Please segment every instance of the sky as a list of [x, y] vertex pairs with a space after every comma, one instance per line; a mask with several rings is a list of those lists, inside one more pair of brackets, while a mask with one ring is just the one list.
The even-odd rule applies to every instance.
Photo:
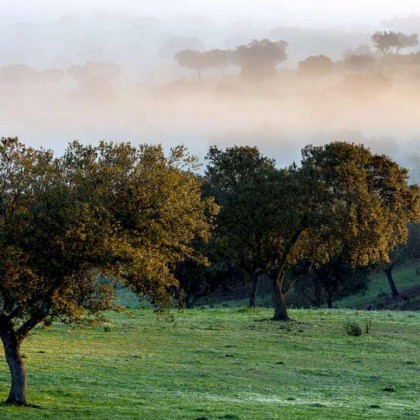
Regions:
[[56, 0], [0, 0], [1, 14], [5, 16], [18, 16], [29, 20], [44, 19], [69, 14], [83, 15], [98, 10], [114, 13], [134, 14], [147, 16], [170, 17], [179, 17], [183, 15], [198, 16], [221, 19], [246, 19], [271, 21], [280, 20], [286, 24], [302, 26], [316, 26], [323, 25], [328, 26], [376, 24], [382, 19], [400, 15], [420, 14], [420, 2], [413, 0], [352, 0], [288, 0], [284, 1], [272, 0], [166, 0], [143, 1], [133, 0], [74, 0], [70, 1]]
[[[377, 151], [391, 154], [420, 174], [417, 148], [420, 132], [418, 96], [420, 87], [415, 74], [394, 77], [392, 88], [383, 93], [373, 92], [374, 98], [358, 96], [349, 98], [340, 94], [343, 88], [341, 81], [332, 78], [318, 93], [311, 83], [289, 90], [290, 76], [273, 87], [242, 86], [236, 80], [239, 69], [229, 69], [228, 82], [221, 80], [216, 72], [209, 72], [203, 85], [193, 88], [195, 73], [176, 65], [172, 56], [176, 50], [197, 44], [205, 48], [234, 48], [253, 39], [276, 38], [276, 27], [289, 43], [288, 60], [282, 67], [285, 72], [296, 68], [299, 61], [310, 55], [325, 54], [339, 62], [347, 49], [369, 42], [372, 31], [404, 27], [410, 19], [410, 30], [420, 32], [420, 1], [416, 0], [228, 0], [65, 0], [0, 0], [0, 127], [2, 136], [18, 136], [27, 143], [49, 147], [61, 152], [69, 141], [77, 138], [84, 142], [94, 142], [100, 139], [128, 140], [134, 143], [161, 142], [166, 146], [184, 143], [202, 158], [209, 145], [256, 144], [283, 164], [298, 158], [300, 148], [309, 142], [321, 143], [337, 138], [366, 143]], [[119, 77], [102, 87], [86, 77], [82, 80], [75, 78], [69, 70], [73, 66], [85, 66], [90, 61], [115, 63], [121, 70]], [[10, 81], [4, 69], [16, 64], [30, 67], [19, 81]], [[39, 81], [27, 82], [31, 77]]]

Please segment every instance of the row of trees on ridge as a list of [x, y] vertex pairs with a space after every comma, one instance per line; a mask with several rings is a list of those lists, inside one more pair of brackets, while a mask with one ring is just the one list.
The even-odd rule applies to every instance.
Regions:
[[[276, 74], [276, 68], [278, 64], [287, 59], [287, 51], [288, 44], [285, 40], [273, 41], [266, 39], [254, 40], [248, 44], [242, 45], [233, 50], [214, 49], [207, 51], [201, 51], [190, 49], [179, 50], [174, 57], [178, 65], [196, 70], [198, 80], [200, 80], [202, 72], [207, 69], [216, 68], [220, 69], [224, 77], [226, 68], [230, 65], [240, 66], [241, 70], [241, 75], [249, 79], [263, 79], [271, 77]], [[418, 35], [389, 31], [377, 31], [372, 35], [371, 40], [378, 54], [382, 57], [392, 51], [399, 55], [401, 49], [411, 48], [418, 45]], [[328, 74], [334, 66], [334, 62], [328, 57], [324, 55], [318, 55], [309, 57], [299, 63], [299, 71], [304, 75], [314, 76]], [[361, 69], [369, 67], [375, 62], [375, 56], [367, 45], [358, 48], [350, 54], [346, 54], [343, 63], [349, 69]]]

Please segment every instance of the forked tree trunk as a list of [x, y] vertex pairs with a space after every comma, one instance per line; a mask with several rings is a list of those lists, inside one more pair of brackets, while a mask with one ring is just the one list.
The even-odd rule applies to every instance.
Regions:
[[260, 282], [260, 273], [259, 271], [255, 271], [252, 275], [252, 287], [250, 296], [249, 307], [251, 308], [255, 308], [256, 306], [256, 299]]
[[389, 267], [391, 268], [384, 269], [385, 275], [386, 273], [387, 278], [392, 294], [393, 297], [397, 297], [399, 296], [399, 292], [396, 286], [392, 273], [393, 267]]
[[10, 404], [22, 406], [27, 404], [27, 378], [25, 366], [20, 351], [20, 343], [18, 340], [14, 331], [9, 329], [0, 332], [1, 339], [3, 344], [6, 360], [10, 370], [12, 383], [9, 395], [6, 401], [7, 404]]
[[274, 315], [273, 320], [278, 321], [286, 321], [290, 320], [285, 303], [285, 296], [282, 290], [281, 279], [273, 279], [272, 284], [273, 288], [272, 289], [272, 295], [274, 307]]

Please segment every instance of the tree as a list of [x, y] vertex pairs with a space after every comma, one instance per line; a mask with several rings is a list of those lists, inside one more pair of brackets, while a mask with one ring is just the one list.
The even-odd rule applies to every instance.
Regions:
[[408, 240], [407, 222], [419, 220], [419, 204], [418, 187], [408, 185], [408, 171], [400, 167], [386, 156], [373, 154], [363, 146], [341, 142], [334, 142], [321, 147], [308, 146], [304, 149], [301, 168], [291, 166], [279, 192], [282, 201], [276, 210], [282, 214], [278, 219], [278, 229], [273, 231], [278, 245], [273, 248], [274, 264], [276, 276], [273, 282], [273, 297], [275, 309], [274, 320], [287, 320], [288, 316], [285, 304], [285, 296], [293, 285], [293, 281], [287, 284], [286, 273], [300, 261], [306, 259], [314, 266], [325, 264], [339, 256], [353, 266], [363, 267], [376, 262], [389, 262], [392, 249]]
[[326, 302], [329, 309], [333, 308], [333, 299], [338, 293], [341, 297], [347, 292], [355, 293], [366, 289], [368, 279], [364, 272], [365, 270], [344, 263], [338, 259], [333, 259], [326, 264], [315, 267], [315, 283], [326, 292]]
[[129, 287], [138, 294], [147, 297], [159, 308], [170, 303], [171, 290], [178, 286], [171, 267], [185, 258], [203, 258], [196, 254], [190, 243], [199, 238], [207, 238], [209, 231], [209, 219], [206, 215], [214, 211], [211, 200], [202, 201], [199, 185], [188, 168], [195, 162], [182, 147], [172, 149], [167, 158], [160, 146], [143, 146], [136, 148], [127, 143], [117, 144], [102, 142], [98, 147], [71, 144], [62, 158], [54, 158], [52, 152], [25, 147], [15, 138], [1, 139], [0, 148], [0, 334], [13, 383], [6, 403], [18, 405], [26, 405], [26, 371], [20, 351], [21, 344], [35, 326], [45, 321], [84, 322], [113, 306], [114, 291], [117, 283]]
[[308, 274], [299, 278], [294, 287], [294, 292], [292, 298], [294, 303], [298, 303], [300, 306], [313, 307], [321, 307], [325, 302], [329, 308], [333, 308], [333, 299], [340, 298], [351, 295], [366, 290], [369, 282], [368, 272], [369, 268], [353, 267], [345, 264], [338, 259], [334, 259], [326, 264], [317, 266]]
[[274, 171], [274, 161], [262, 155], [256, 147], [242, 146], [237, 146], [223, 150], [213, 145], [210, 149], [206, 158], [210, 162], [206, 170], [204, 188], [205, 195], [215, 197], [216, 203], [221, 206], [217, 219], [215, 233], [215, 239], [216, 245], [227, 261], [233, 261], [247, 273], [252, 280], [253, 287], [250, 299], [250, 306], [254, 308], [258, 285], [259, 277], [266, 268], [263, 256], [264, 240], [266, 229], [266, 216], [269, 211], [267, 198], [269, 197], [268, 185], [269, 173]]
[[182, 50], [176, 53], [174, 56], [175, 59], [180, 66], [186, 67], [195, 70], [197, 73], [197, 80], [201, 81], [201, 74], [204, 69], [208, 68], [208, 65], [205, 54], [201, 52], [196, 50], [186, 49], [187, 50]]
[[393, 274], [394, 268], [416, 257], [416, 249], [420, 243], [419, 240], [419, 224], [410, 224], [408, 227], [409, 233], [407, 242], [395, 248], [392, 252], [390, 257], [390, 261], [386, 264], [382, 264], [381, 268], [385, 274], [393, 297], [398, 297], [400, 294], [396, 285]]
[[400, 49], [410, 48], [415, 46], [418, 45], [418, 35], [414, 33], [412, 34], [404, 34], [400, 32], [398, 34], [398, 44], [396, 47], [397, 54], [399, 53]]
[[408, 35], [400, 32], [386, 31], [376, 31], [372, 36], [372, 40], [375, 47], [384, 57], [393, 47], [398, 55], [401, 49], [412, 47], [418, 44], [418, 38], [417, 34], [412, 34]]
[[228, 50], [213, 49], [204, 53], [204, 59], [208, 68], [216, 68], [220, 69], [223, 77], [225, 76], [226, 67], [230, 64], [232, 52]]
[[324, 55], [319, 55], [317, 56], [311, 56], [300, 62], [299, 63], [299, 73], [305, 77], [316, 78], [322, 77], [330, 74], [334, 67], [333, 61], [328, 57]]
[[261, 40], [254, 40], [248, 44], [239, 46], [236, 49], [232, 54], [233, 62], [240, 66], [242, 74], [244, 77], [256, 80], [261, 80], [272, 77], [276, 74], [276, 68], [279, 63], [287, 59], [286, 49], [288, 45], [286, 41], [281, 41], [273, 42], [267, 39], [263, 39]]

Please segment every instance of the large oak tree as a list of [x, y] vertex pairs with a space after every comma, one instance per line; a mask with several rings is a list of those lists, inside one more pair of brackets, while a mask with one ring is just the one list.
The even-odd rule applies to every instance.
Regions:
[[21, 344], [35, 326], [45, 321], [78, 322], [112, 307], [115, 287], [119, 282], [160, 307], [169, 303], [171, 292], [178, 286], [172, 268], [185, 258], [199, 258], [190, 244], [197, 239], [206, 239], [209, 232], [209, 219], [215, 210], [211, 200], [202, 201], [199, 184], [189, 169], [195, 162], [182, 147], [174, 148], [167, 157], [160, 146], [142, 146], [137, 148], [127, 144], [100, 143], [97, 147], [82, 145], [76, 142], [70, 145], [63, 157], [55, 159], [51, 151], [26, 147], [15, 138], [7, 138], [0, 141], [0, 335], [11, 374], [12, 384], [7, 403], [21, 405], [27, 404], [25, 366], [20, 352]]

